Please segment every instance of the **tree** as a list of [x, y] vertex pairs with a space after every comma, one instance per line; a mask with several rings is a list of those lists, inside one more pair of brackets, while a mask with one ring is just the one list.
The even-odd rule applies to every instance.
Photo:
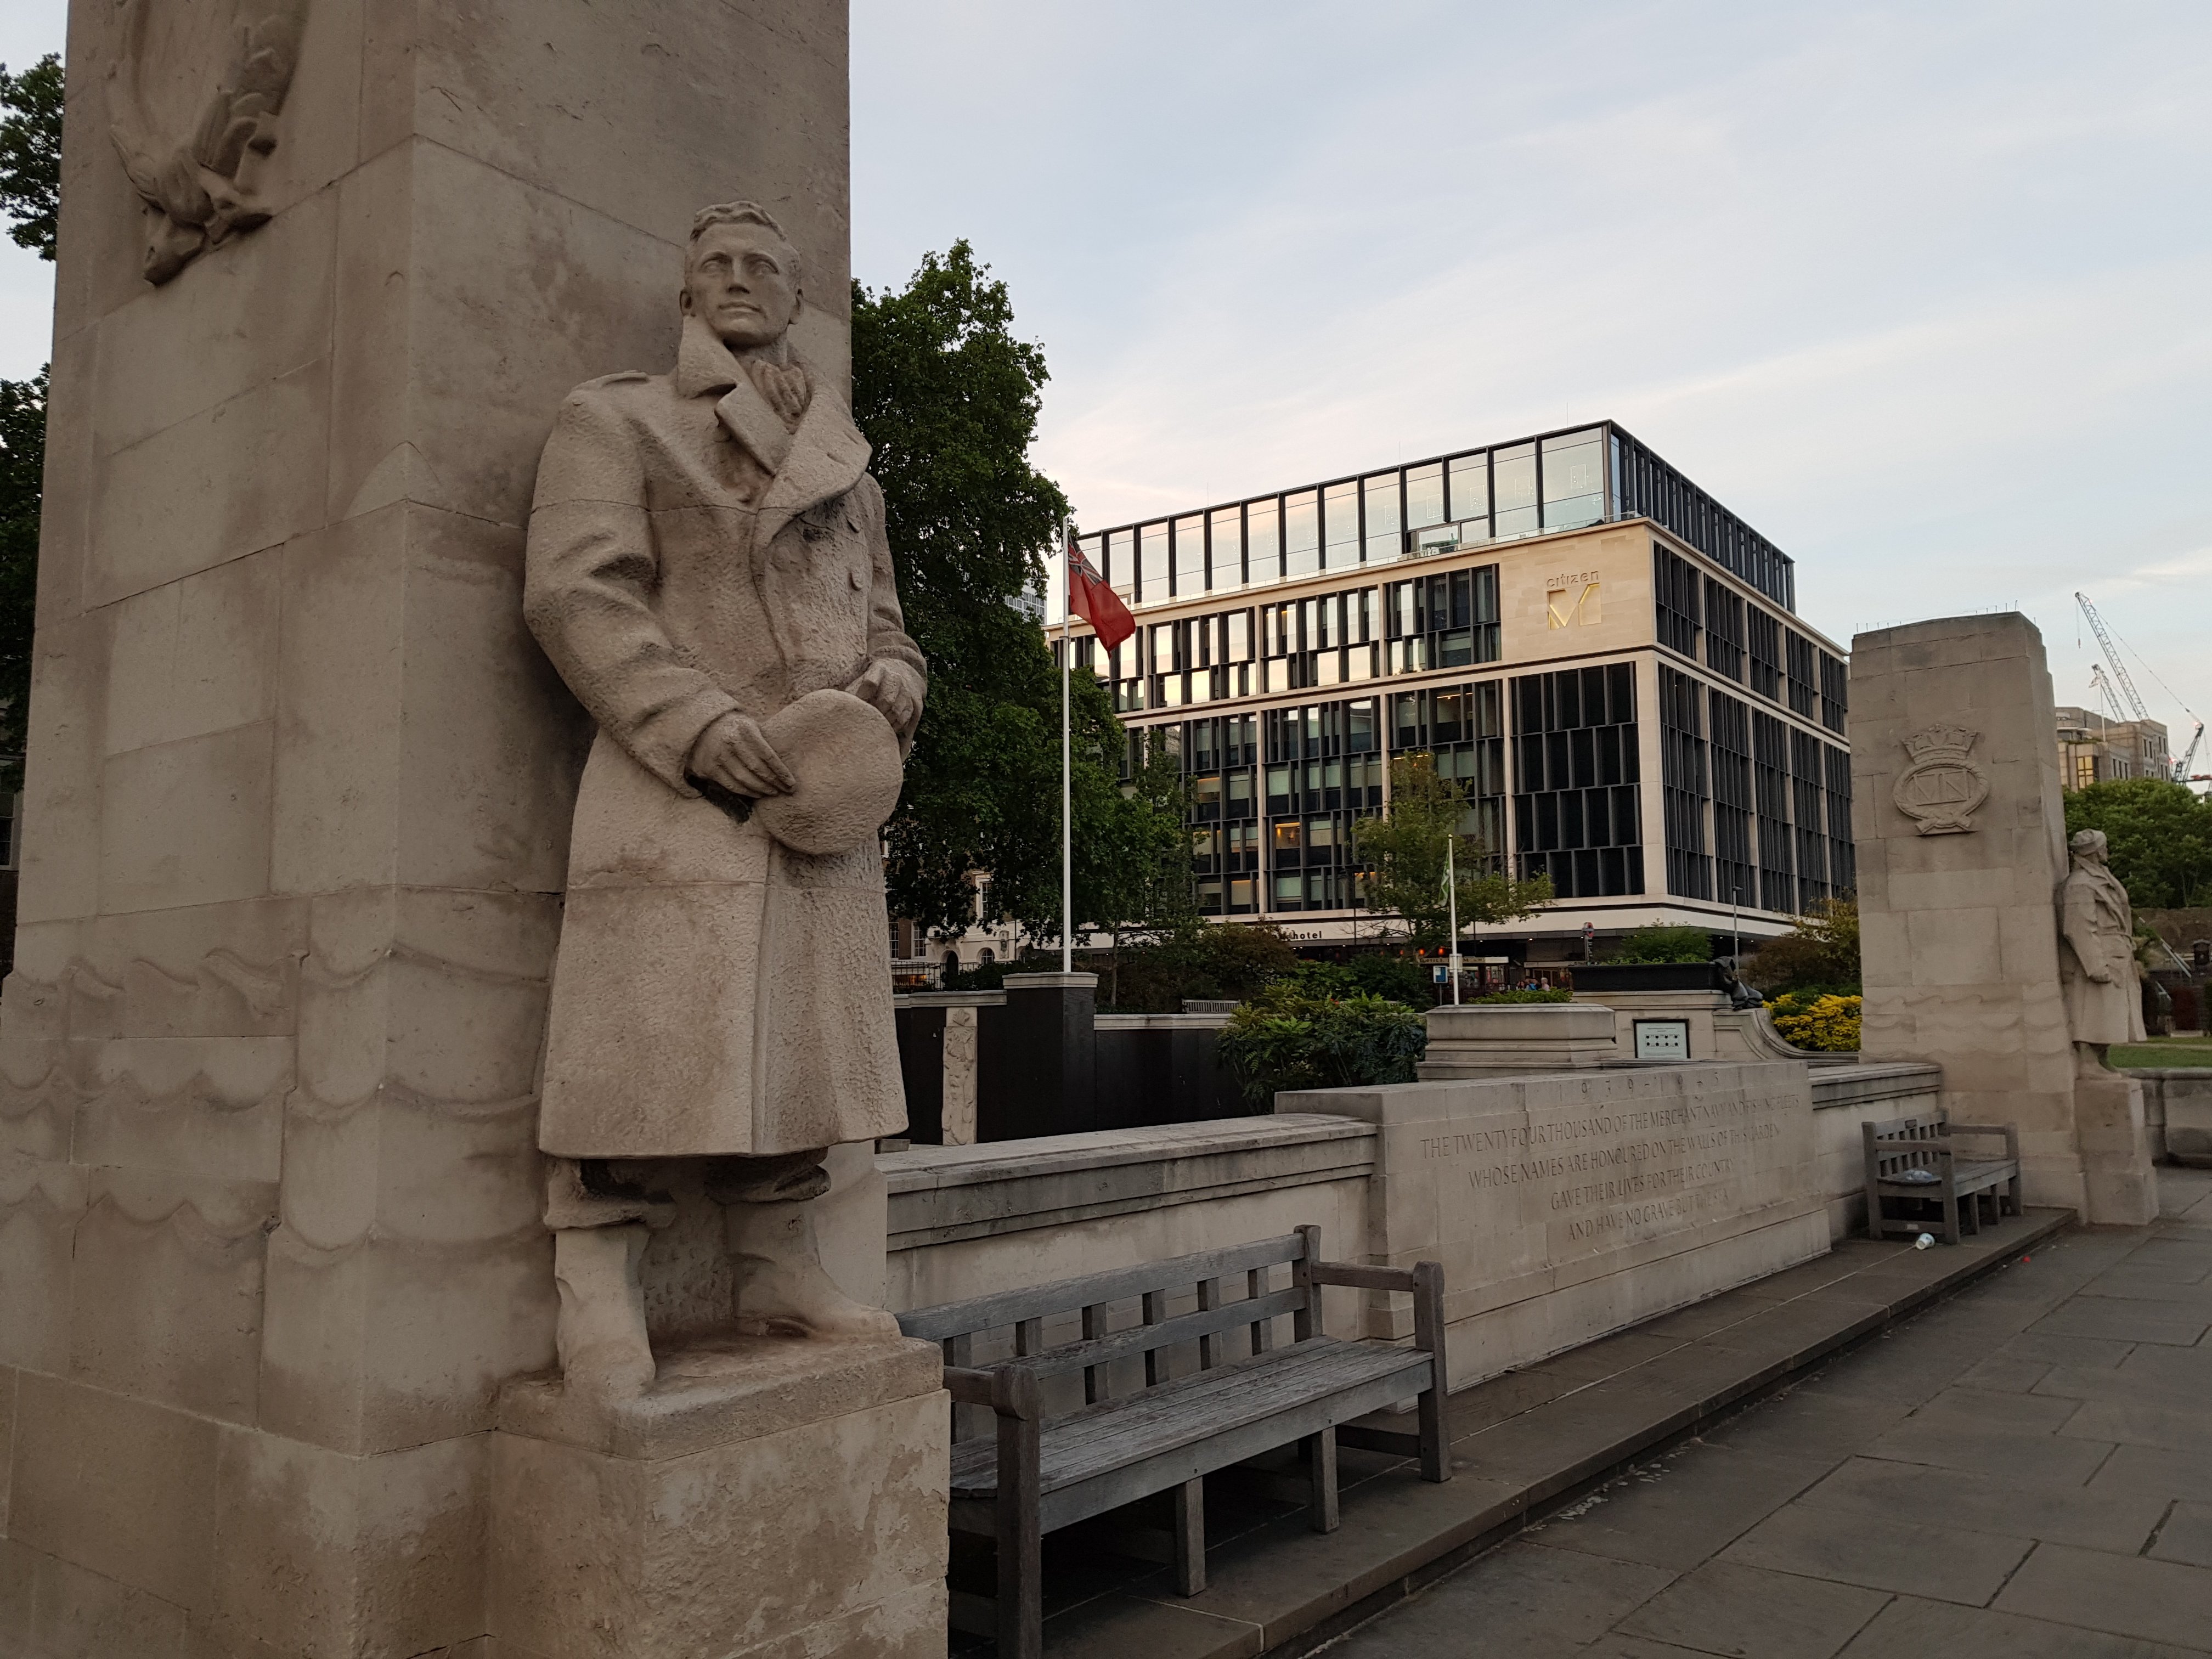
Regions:
[[2069, 836], [2084, 830], [2100, 830], [2107, 836], [2109, 861], [2137, 908], [2184, 908], [2212, 902], [2212, 801], [2195, 795], [2184, 783], [2140, 777], [2100, 782], [2063, 796]]
[[1778, 994], [1804, 992], [1848, 992], [1861, 985], [1860, 925], [1856, 899], [1845, 897], [1816, 902], [1799, 921], [1795, 932], [1763, 943], [1746, 964], [1743, 977], [1771, 997]]
[[1458, 919], [1462, 927], [1516, 921], [1552, 902], [1554, 896], [1548, 876], [1522, 881], [1492, 867], [1498, 850], [1461, 830], [1468, 805], [1464, 788], [1437, 774], [1432, 756], [1425, 752], [1401, 757], [1392, 763], [1390, 802], [1382, 817], [1358, 819], [1354, 827], [1355, 851], [1372, 869], [1363, 883], [1368, 907], [1402, 917], [1411, 942], [1419, 948], [1436, 948], [1449, 944], [1450, 899], [1446, 883], [1447, 868], [1455, 866]]
[[15, 222], [9, 234], [14, 241], [51, 262], [56, 258], [64, 103], [64, 71], [59, 56], [49, 54], [20, 74], [11, 74], [0, 64], [0, 107], [8, 112], [0, 118], [0, 210]]
[[[976, 918], [971, 873], [983, 872], [982, 921], [1014, 920], [1034, 937], [1058, 937], [1060, 902], [1060, 678], [1038, 626], [1034, 597], [1044, 588], [1043, 552], [1054, 545], [1067, 501], [1029, 460], [1047, 371], [1041, 348], [1014, 337], [1010, 297], [963, 240], [926, 258], [904, 290], [853, 289], [854, 411], [873, 450], [871, 469], [883, 487], [907, 625], [931, 664], [930, 695], [887, 837], [890, 908], [937, 931], [957, 931]], [[1123, 736], [1103, 686], [1090, 673], [1075, 674], [1073, 690], [1074, 848], [1079, 921], [1121, 921], [1157, 867], [1161, 829], [1151, 805], [1119, 787]]]
[[1653, 924], [1635, 929], [1628, 934], [1609, 961], [1629, 964], [1666, 963], [1701, 963], [1710, 962], [1714, 956], [1712, 935], [1703, 927]]
[[[0, 790], [20, 787], [31, 667], [44, 460], [47, 372], [27, 381], [0, 380]], [[18, 76], [0, 68], [0, 209], [12, 220], [11, 240], [51, 261], [56, 258], [64, 81], [60, 58], [52, 53]]]

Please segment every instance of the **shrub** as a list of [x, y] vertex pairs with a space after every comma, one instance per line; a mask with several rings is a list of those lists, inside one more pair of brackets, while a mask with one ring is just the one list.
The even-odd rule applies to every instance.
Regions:
[[1855, 897], [1816, 901], [1791, 933], [1764, 942], [1744, 965], [1743, 978], [1768, 994], [1837, 988], [1856, 994], [1861, 983], [1859, 915]]
[[1301, 968], [1294, 949], [1278, 927], [1266, 924], [1199, 923], [1153, 943], [1121, 947], [1107, 965], [1102, 1006], [1123, 1012], [1177, 1012], [1185, 999], [1224, 1000], [1249, 998], [1276, 980]]
[[1249, 1104], [1263, 1110], [1280, 1091], [1413, 1081], [1415, 1063], [1425, 1050], [1426, 1030], [1424, 1016], [1407, 1006], [1373, 995], [1316, 996], [1293, 981], [1277, 984], [1241, 1006], [1230, 1018], [1218, 1038], [1218, 1051]]
[[1611, 961], [1627, 963], [1698, 963], [1713, 959], [1712, 936], [1706, 929], [1685, 926], [1670, 927], [1652, 925], [1632, 932]]
[[1574, 994], [1568, 990], [1547, 989], [1510, 989], [1491, 993], [1468, 1000], [1474, 1006], [1560, 1003], [1571, 1002]]
[[1860, 995], [1806, 991], [1788, 994], [1765, 1004], [1778, 1033], [1796, 1048], [1826, 1052], [1856, 1052], [1860, 1048], [1863, 1000]]
[[1344, 963], [1301, 961], [1287, 977], [1311, 994], [1338, 997], [1364, 993], [1425, 1009], [1433, 1000], [1428, 968], [1418, 957], [1391, 951], [1362, 951]]

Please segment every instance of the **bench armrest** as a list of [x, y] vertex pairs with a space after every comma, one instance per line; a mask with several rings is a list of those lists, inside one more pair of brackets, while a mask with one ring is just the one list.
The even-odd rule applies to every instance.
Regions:
[[987, 1407], [1001, 1417], [1031, 1422], [1039, 1421], [1043, 1414], [1036, 1377], [1016, 1360], [998, 1366], [984, 1368], [944, 1367], [944, 1383], [956, 1403]]
[[1352, 1263], [1321, 1261], [1311, 1264], [1310, 1279], [1315, 1283], [1390, 1291], [1412, 1292], [1417, 1289], [1416, 1269], [1401, 1270]]
[[1310, 1275], [1311, 1283], [1409, 1293], [1413, 1297], [1415, 1325], [1414, 1348], [1438, 1355], [1437, 1386], [1443, 1387], [1442, 1358], [1444, 1340], [1443, 1264], [1436, 1261], [1419, 1261], [1410, 1269], [1395, 1269], [1349, 1263], [1313, 1262]]

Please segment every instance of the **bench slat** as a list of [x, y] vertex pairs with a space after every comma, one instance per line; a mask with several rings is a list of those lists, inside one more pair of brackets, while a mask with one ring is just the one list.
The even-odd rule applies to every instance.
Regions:
[[[1403, 1384], [1395, 1399], [1413, 1392], [1430, 1367], [1431, 1357], [1419, 1350], [1318, 1337], [1272, 1351], [1260, 1358], [1191, 1376], [1101, 1404], [1045, 1425], [1042, 1435], [1042, 1484], [1046, 1492], [1123, 1465], [1208, 1439], [1229, 1430], [1267, 1423], [1287, 1411], [1381, 1380]], [[951, 1449], [951, 1490], [959, 1498], [987, 1497], [996, 1491], [996, 1460], [988, 1446], [963, 1442]]]
[[[1256, 1300], [1240, 1300], [1046, 1350], [1041, 1354], [1012, 1362], [1040, 1378], [1083, 1369], [1089, 1389], [1091, 1377], [1113, 1360], [1213, 1335], [1296, 1312], [1304, 1304], [1305, 1292], [1297, 1286], [1267, 1294]], [[1094, 1389], [1086, 1393], [1086, 1402], [1096, 1403], [1102, 1396]]]
[[1303, 1259], [1304, 1239], [1297, 1233], [993, 1295], [912, 1310], [897, 1316], [905, 1334], [933, 1340], [993, 1329], [1092, 1305], [1139, 1297], [1146, 1291], [1180, 1290], [1209, 1279], [1280, 1263], [1294, 1263]]

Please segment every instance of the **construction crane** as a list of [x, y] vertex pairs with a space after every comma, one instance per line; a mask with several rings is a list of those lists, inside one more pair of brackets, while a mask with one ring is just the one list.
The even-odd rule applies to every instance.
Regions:
[[[2148, 721], [2150, 717], [2123, 661], [2117, 643], [2087, 595], [2077, 591], [2075, 596], [2100, 645], [2112, 673], [2109, 680], [2093, 665], [2093, 686], [2102, 692], [2116, 713], [2123, 712], [2119, 697], [2112, 689], [2112, 681], [2116, 680], [2136, 721]], [[2191, 770], [2204, 732], [2204, 725], [2183, 704], [2184, 713], [2195, 722], [2195, 730], [2184, 757], [2172, 763], [2171, 779], [2185, 783], [2194, 781]]]

